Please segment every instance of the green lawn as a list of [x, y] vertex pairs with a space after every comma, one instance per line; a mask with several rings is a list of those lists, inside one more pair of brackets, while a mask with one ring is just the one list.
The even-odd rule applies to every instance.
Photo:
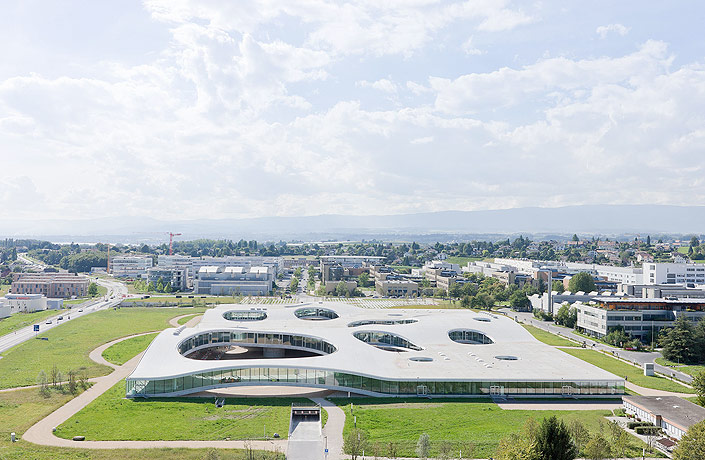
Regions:
[[[48, 447], [31, 444], [21, 440], [21, 435], [32, 425], [71, 399], [72, 395], [65, 395], [57, 391], [51, 391], [49, 399], [40, 396], [37, 389], [26, 389], [0, 393], [0, 459], [5, 460], [116, 460], [126, 459], [131, 460], [165, 460], [201, 460], [206, 458], [207, 449], [141, 449], [109, 450], [98, 449], [94, 450]], [[243, 460], [247, 458], [243, 450], [217, 450], [220, 460]], [[10, 442], [10, 432], [15, 432], [19, 440], [15, 443]]]
[[455, 256], [451, 257], [447, 257], [446, 262], [451, 263], [458, 264], [462, 267], [467, 265], [468, 261], [469, 262], [481, 261], [485, 259], [482, 257], [464, 257]]
[[105, 375], [111, 372], [111, 368], [94, 363], [88, 356], [91, 351], [100, 345], [115, 339], [137, 333], [161, 330], [168, 327], [168, 319], [187, 313], [203, 312], [203, 309], [171, 308], [120, 308], [122, 309], [102, 311], [83, 316], [40, 334], [40, 337], [46, 337], [50, 340], [29, 340], [5, 352], [0, 360], [0, 388], [6, 388], [31, 385], [35, 384], [37, 376], [42, 369], [48, 373], [55, 364], [63, 374], [72, 369], [84, 373], [89, 377]]
[[666, 391], [685, 393], [694, 393], [693, 389], [684, 386], [663, 377], [657, 376], [644, 376], [643, 370], [597, 351], [586, 349], [561, 349], [561, 350], [614, 374], [620, 377], [627, 377], [629, 382], [642, 387]]
[[538, 340], [546, 344], [554, 346], [571, 347], [577, 346], [577, 344], [567, 339], [563, 338], [551, 333], [531, 325], [521, 324], [526, 329]]
[[10, 284], [0, 284], [0, 297], [2, 297], [9, 292], [9, 290], [11, 286]]
[[16, 313], [7, 318], [0, 319], [0, 336], [13, 332], [22, 328], [33, 324], [37, 322], [42, 322], [47, 318], [57, 315], [65, 310], [46, 310], [32, 313]]
[[102, 354], [103, 358], [112, 363], [117, 365], [121, 365], [128, 361], [138, 354], [145, 350], [154, 339], [156, 337], [157, 333], [145, 335], [131, 338], [115, 344], [106, 349]]
[[188, 298], [188, 294], [184, 294], [182, 297], [178, 298], [174, 296], [165, 296], [159, 297], [155, 296], [151, 296], [145, 299], [141, 298], [131, 298], [123, 300], [123, 304], [133, 304], [137, 305], [141, 304], [170, 305], [190, 305], [199, 306], [240, 303], [243, 297], [237, 296], [229, 296], [207, 297], [203, 298], [197, 294], [192, 298]]
[[676, 362], [672, 362], [662, 357], [660, 358], [656, 358], [655, 362], [664, 366], [670, 367], [678, 371], [694, 376], [700, 372], [705, 371], [705, 365], [682, 365]]
[[177, 322], [179, 325], [183, 325], [185, 324], [192, 319], [197, 316], [199, 316], [199, 314], [195, 314], [193, 315], [189, 315], [179, 319]]
[[227, 398], [224, 408], [215, 408], [213, 398], [169, 398], [125, 399], [125, 382], [121, 381], [59, 427], [55, 435], [65, 438], [70, 438], [76, 435], [85, 435], [88, 440], [192, 440], [259, 439], [263, 438], [265, 426], [269, 438], [276, 432], [283, 438], [287, 437], [291, 402], [311, 402], [303, 399], [273, 398], [263, 399], [252, 398], [234, 399]]
[[[472, 458], [488, 458], [494, 455], [500, 440], [507, 435], [519, 431], [529, 417], [539, 421], [554, 414], [567, 422], [578, 419], [591, 431], [599, 431], [600, 422], [606, 422], [604, 417], [612, 413], [603, 410], [591, 411], [566, 411], [502, 410], [497, 405], [486, 400], [456, 400], [412, 401], [390, 398], [374, 398], [342, 399], [334, 400], [346, 413], [345, 434], [353, 428], [354, 416], [357, 416], [357, 427], [365, 432], [370, 442], [386, 445], [390, 442], [398, 443], [400, 456], [415, 456], [414, 448], [419, 437], [424, 432], [430, 436], [433, 452], [440, 441], [450, 441], [454, 446], [455, 450], [462, 449], [466, 452], [469, 445], [473, 444]], [[641, 455], [641, 447], [636, 447], [637, 442], [635, 439], [631, 455]], [[351, 415], [350, 401], [355, 405]], [[387, 452], [382, 450], [381, 455]]]

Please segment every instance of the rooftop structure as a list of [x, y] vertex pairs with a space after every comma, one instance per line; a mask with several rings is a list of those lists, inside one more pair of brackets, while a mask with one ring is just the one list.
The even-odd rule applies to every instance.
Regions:
[[662, 428], [667, 435], [680, 440], [691, 426], [705, 419], [705, 408], [681, 398], [673, 396], [623, 396], [623, 406], [626, 412]]
[[193, 282], [194, 292], [198, 294], [225, 295], [267, 295], [272, 291], [274, 279], [274, 269], [270, 267], [244, 267], [202, 266], [197, 272]]
[[462, 310], [370, 310], [339, 302], [319, 302], [292, 306], [270, 305], [245, 308], [241, 305], [223, 305], [207, 311], [199, 324], [192, 328], [167, 329], [156, 337], [127, 381], [127, 396], [178, 396], [208, 389], [242, 385], [288, 385], [318, 387], [375, 396], [402, 396], [425, 395], [435, 396], [510, 395], [554, 397], [564, 395], [594, 397], [624, 394], [624, 380], [618, 377], [538, 341], [522, 327], [507, 317]]

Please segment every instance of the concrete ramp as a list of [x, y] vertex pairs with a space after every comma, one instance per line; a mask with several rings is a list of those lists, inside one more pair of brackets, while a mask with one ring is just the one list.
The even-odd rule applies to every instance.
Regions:
[[304, 406], [296, 405], [292, 405], [290, 421], [289, 436], [287, 451], [287, 460], [324, 460], [324, 441], [321, 428], [321, 409], [319, 405], [310, 405]]

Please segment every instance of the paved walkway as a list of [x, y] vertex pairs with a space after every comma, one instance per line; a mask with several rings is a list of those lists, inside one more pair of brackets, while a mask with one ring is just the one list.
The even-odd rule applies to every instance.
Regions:
[[60, 425], [116, 384], [127, 377], [139, 363], [143, 353], [136, 356], [121, 366], [116, 366], [104, 360], [101, 355], [103, 350], [113, 344], [142, 334], [122, 338], [103, 345], [92, 351], [89, 355], [94, 361], [116, 368], [110, 375], [93, 379], [94, 385], [31, 427], [23, 434], [22, 439], [35, 444], [62, 447], [93, 449], [132, 449], [155, 448], [217, 448], [230, 449], [237, 448], [242, 449], [246, 447], [246, 442], [254, 449], [285, 452], [287, 440], [264, 441], [117, 441], [74, 441], [56, 437], [53, 433], [53, 428]]
[[542, 400], [531, 401], [524, 400], [518, 401], [509, 400], [505, 402], [497, 402], [497, 405], [504, 410], [568, 410], [572, 411], [589, 410], [610, 410], [618, 408], [622, 406], [621, 399], [617, 401], [613, 400], [608, 401], [592, 400], [540, 401]]
[[323, 435], [326, 439], [329, 452], [327, 460], [339, 460], [347, 457], [343, 457], [343, 430], [345, 422], [345, 414], [343, 410], [332, 402], [322, 398], [311, 398], [315, 403], [320, 404], [321, 408], [327, 411], [328, 417], [326, 424], [323, 429]]
[[695, 396], [695, 394], [672, 392], [647, 388], [639, 386], [627, 381], [625, 384], [626, 388], [635, 392], [643, 396], [675, 396], [684, 398], [691, 397]]

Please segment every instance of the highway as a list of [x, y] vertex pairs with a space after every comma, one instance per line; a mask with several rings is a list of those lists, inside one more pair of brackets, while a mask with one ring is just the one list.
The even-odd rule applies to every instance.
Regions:
[[[52, 317], [34, 324], [39, 324], [39, 332], [44, 332], [66, 322], [71, 321], [77, 318], [97, 311], [111, 308], [118, 305], [127, 294], [127, 286], [116, 281], [97, 279], [96, 283], [109, 289], [104, 297], [86, 303], [75, 305], [68, 311], [63, 311]], [[34, 325], [31, 325], [18, 330], [4, 336], [0, 337], [0, 354], [11, 348], [21, 343], [35, 338]], [[64, 317], [60, 322], [58, 319], [59, 315]], [[52, 324], [45, 324], [50, 321]]]

